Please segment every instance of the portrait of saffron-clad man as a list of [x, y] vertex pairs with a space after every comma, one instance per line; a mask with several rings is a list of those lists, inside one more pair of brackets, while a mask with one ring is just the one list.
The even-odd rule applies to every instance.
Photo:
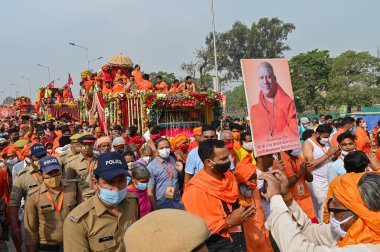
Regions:
[[242, 67], [248, 107], [250, 110], [250, 119], [256, 152], [255, 153], [264, 155], [273, 152], [273, 146], [279, 149], [275, 151], [282, 151], [297, 148], [299, 141], [298, 126], [289, 69], [288, 61], [285, 59], [268, 59], [262, 60], [252, 59], [242, 60]]

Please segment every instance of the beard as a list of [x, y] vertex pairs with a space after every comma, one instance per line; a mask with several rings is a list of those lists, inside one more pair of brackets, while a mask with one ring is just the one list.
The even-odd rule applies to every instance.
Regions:
[[253, 193], [253, 190], [249, 187], [246, 185], [242, 183], [239, 183], [238, 188], [239, 186], [239, 190], [241, 194], [248, 197], [252, 197]]

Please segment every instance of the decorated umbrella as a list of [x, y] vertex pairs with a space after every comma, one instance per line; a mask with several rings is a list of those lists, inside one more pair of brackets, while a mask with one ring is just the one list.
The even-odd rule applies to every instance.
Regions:
[[133, 66], [133, 62], [132, 61], [129, 57], [125, 56], [121, 53], [118, 55], [116, 55], [112, 57], [111, 58], [108, 63], [109, 63], [110, 66], [116, 66], [131, 67]]

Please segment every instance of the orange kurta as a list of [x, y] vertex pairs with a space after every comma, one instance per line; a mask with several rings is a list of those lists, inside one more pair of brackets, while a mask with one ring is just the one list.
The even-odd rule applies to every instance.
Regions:
[[340, 134], [344, 133], [344, 130], [340, 128], [339, 128], [336, 133], [332, 136], [331, 143], [330, 142], [331, 146], [332, 147], [339, 146], [339, 144], [337, 140], [337, 138]]
[[134, 79], [136, 83], [140, 83], [142, 80], [142, 75], [141, 71], [137, 70], [134, 70]]
[[119, 86], [121, 85], [117, 84], [112, 88], [112, 93], [125, 93], [125, 91], [124, 86]]
[[118, 75], [120, 74], [116, 74], [114, 78], [114, 85], [117, 85], [119, 79], [123, 79], [123, 84], [125, 84], [128, 80], [127, 76], [123, 75], [125, 74]]
[[150, 90], [154, 90], [153, 84], [150, 81], [146, 80], [142, 80], [142, 81], [138, 83], [138, 89], [141, 90], [146, 90], [146, 91]]
[[270, 133], [272, 129], [272, 137], [276, 137], [285, 135], [289, 137], [298, 137], [298, 126], [294, 101], [278, 84], [274, 100], [274, 104], [266, 100], [262, 92], [260, 91], [259, 99], [258, 103], [253, 105], [251, 108], [251, 121], [254, 129], [252, 129], [254, 138], [256, 144], [264, 144], [268, 138], [271, 138]]
[[[249, 204], [256, 204], [256, 212], [253, 218], [250, 218], [243, 224], [246, 243], [246, 252], [255, 252], [259, 251], [268, 252], [272, 252], [273, 250], [270, 242], [268, 230], [265, 227], [265, 219], [266, 221], [264, 210], [261, 203], [261, 198], [260, 193], [255, 184], [254, 186], [253, 193], [253, 197], [249, 197], [239, 194], [239, 199], [244, 200]], [[235, 175], [238, 183], [243, 183], [248, 184], [247, 181], [252, 175], [256, 173], [257, 166], [252, 164], [252, 159], [248, 154], [242, 161], [237, 163], [235, 170]]]
[[[306, 183], [305, 176], [302, 176], [296, 183], [296, 184], [289, 188], [291, 194], [293, 198], [310, 219], [312, 219], [316, 217], [310, 192]], [[294, 158], [290, 157], [287, 153], [281, 151], [281, 158], [285, 166], [284, 170], [288, 178], [288, 179], [292, 177], [301, 170], [301, 165], [305, 162], [304, 158], [300, 157]], [[278, 164], [278, 160], [275, 160], [273, 166], [275, 166]]]
[[365, 130], [360, 126], [358, 126], [355, 131], [355, 135], [356, 137], [355, 142], [356, 146], [356, 150], [361, 151], [362, 151], [367, 154], [370, 154], [371, 152], [371, 147], [370, 140]]
[[211, 235], [219, 233], [222, 237], [229, 238], [230, 236], [227, 230], [222, 231], [226, 223], [225, 219], [227, 215], [223, 208], [222, 201], [225, 202], [230, 211], [232, 211], [232, 206], [231, 204], [236, 202], [239, 194], [236, 180], [233, 174], [228, 170], [221, 181], [213, 177], [206, 172], [203, 167], [188, 183], [185, 188], [182, 200], [186, 210], [196, 215], [205, 220]]
[[107, 88], [104, 86], [102, 90], [103, 95], [104, 94], [107, 94], [112, 93], [112, 89]]
[[156, 85], [157, 92], [168, 92], [168, 87], [166, 83], [164, 82], [160, 82], [160, 83]]

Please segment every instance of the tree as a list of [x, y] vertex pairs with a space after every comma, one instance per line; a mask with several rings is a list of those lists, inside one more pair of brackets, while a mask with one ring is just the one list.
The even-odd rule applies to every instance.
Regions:
[[320, 109], [324, 108], [326, 104], [325, 94], [328, 90], [328, 77], [332, 66], [333, 60], [330, 56], [327, 50], [320, 51], [317, 49], [306, 53], [302, 53], [295, 56], [289, 61], [291, 77], [297, 111], [302, 112], [306, 109], [313, 109], [315, 114], [318, 114]]
[[[283, 57], [283, 52], [290, 49], [286, 42], [288, 36], [295, 28], [294, 24], [290, 23], [285, 23], [277, 18], [267, 19], [269, 18], [261, 18], [258, 23], [254, 22], [250, 28], [241, 22], [237, 20], [229, 31], [216, 34], [217, 57], [218, 63], [218, 70], [220, 77], [222, 83], [232, 80], [237, 80], [241, 79], [241, 69], [240, 60], [244, 58], [274, 58]], [[196, 60], [197, 70], [200, 74], [200, 80], [206, 73], [210, 73], [214, 68], [214, 46], [212, 32], [205, 39], [206, 48], [196, 51]], [[184, 63], [182, 69], [185, 70], [189, 66], [194, 66], [194, 61], [188, 64]]]
[[332, 66], [331, 72], [329, 76], [330, 83], [329, 92], [327, 98], [330, 103], [337, 106], [346, 105], [347, 107], [347, 112], [350, 114], [353, 106], [369, 106], [378, 102], [379, 90], [379, 86], [380, 60], [366, 52], [362, 52], [346, 51], [336, 58]]
[[246, 99], [246, 96], [245, 92], [244, 85], [240, 85], [231, 90], [226, 92], [225, 94], [227, 97], [226, 108], [227, 106], [227, 111], [238, 111], [243, 110], [245, 114], [248, 114]]
[[14, 99], [11, 97], [9, 96], [4, 99], [3, 104], [9, 104], [13, 103]]
[[163, 71], [159, 71], [156, 73], [157, 72], [153, 72], [149, 74], [150, 80], [151, 82], [155, 84], [156, 82], [156, 78], [157, 76], [161, 76], [164, 82], [168, 84], [168, 85], [173, 83], [176, 78], [174, 74], [175, 73], [170, 73]]

